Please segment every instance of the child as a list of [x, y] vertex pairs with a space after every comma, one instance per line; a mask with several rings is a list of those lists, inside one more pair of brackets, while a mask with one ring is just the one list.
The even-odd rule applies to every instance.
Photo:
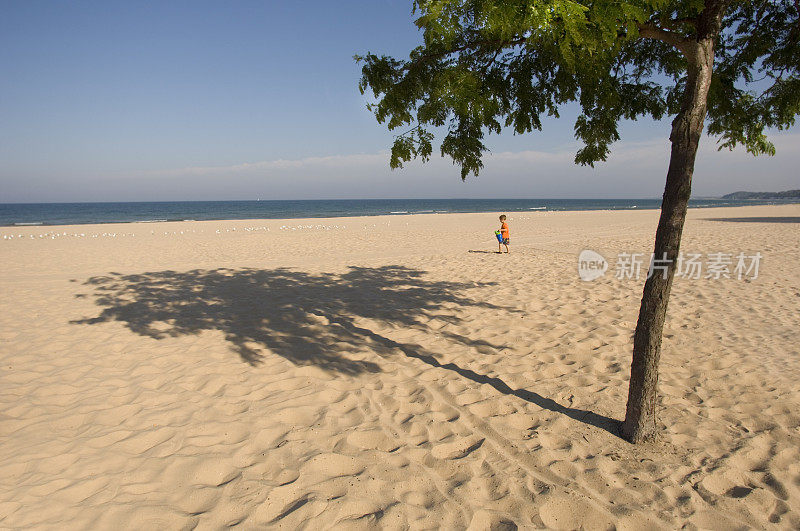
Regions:
[[506, 249], [506, 253], [510, 253], [509, 245], [510, 241], [509, 234], [509, 228], [506, 222], [506, 215], [502, 215], [498, 218], [501, 222], [500, 233], [501, 231], [501, 241], [498, 242], [498, 254], [502, 253], [501, 245], [504, 245]]

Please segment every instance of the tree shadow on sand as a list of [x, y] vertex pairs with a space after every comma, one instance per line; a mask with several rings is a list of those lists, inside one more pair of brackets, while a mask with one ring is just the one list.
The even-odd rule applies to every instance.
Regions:
[[513, 389], [500, 379], [479, 374], [452, 363], [440, 364], [435, 354], [418, 344], [397, 342], [373, 330], [372, 322], [394, 328], [413, 329], [440, 336], [464, 347], [499, 350], [511, 347], [474, 339], [446, 330], [431, 330], [430, 319], [456, 324], [460, 321], [451, 308], [479, 308], [504, 312], [519, 312], [515, 309], [475, 300], [463, 294], [466, 290], [494, 286], [485, 282], [430, 281], [424, 278], [425, 272], [400, 266], [350, 267], [345, 273], [308, 273], [285, 268], [267, 269], [164, 271], [127, 275], [113, 273], [88, 279], [84, 284], [93, 288], [96, 305], [104, 308], [97, 317], [75, 320], [73, 324], [97, 324], [118, 320], [136, 334], [156, 339], [198, 334], [204, 331], [220, 331], [244, 361], [253, 366], [260, 364], [265, 349], [299, 366], [314, 365], [330, 371], [351, 375], [381, 371], [378, 363], [347, 357], [367, 352], [383, 358], [400, 354], [455, 373], [479, 384], [487, 383], [503, 394], [513, 395], [544, 408], [615, 433], [617, 421], [588, 411], [566, 407], [530, 391]]
[[[76, 324], [94, 324], [112, 321], [122, 322], [134, 333], [156, 339], [195, 334], [208, 330], [220, 331], [245, 362], [258, 366], [266, 349], [298, 365], [316, 365], [328, 370], [349, 374], [379, 371], [376, 363], [346, 359], [345, 354], [372, 349], [379, 355], [387, 355], [396, 345], [367, 328], [356, 326], [360, 319], [369, 319], [395, 327], [412, 328], [428, 331], [431, 314], [446, 306], [477, 307], [501, 310], [498, 306], [473, 300], [461, 294], [464, 290], [492, 285], [485, 283], [466, 283], [425, 280], [422, 271], [396, 266], [374, 268], [352, 267], [342, 274], [324, 273], [314, 274], [287, 269], [193, 270], [185, 272], [165, 271], [129, 275], [111, 274], [88, 279], [84, 284], [93, 287], [96, 303], [105, 309], [96, 317], [72, 322]], [[440, 335], [464, 344], [500, 349], [505, 348], [440, 330]], [[436, 319], [455, 323], [459, 320], [448, 312], [437, 312]]]

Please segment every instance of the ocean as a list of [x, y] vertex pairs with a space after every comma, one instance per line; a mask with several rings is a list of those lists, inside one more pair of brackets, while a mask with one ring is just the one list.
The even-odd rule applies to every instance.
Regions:
[[[500, 213], [538, 211], [658, 209], [661, 199], [386, 199], [364, 200], [274, 200], [88, 203], [0, 204], [0, 226], [55, 225], [200, 220], [312, 218], [388, 215], [404, 215], [422, 213], [466, 213], [489, 212]], [[784, 204], [798, 201], [694, 199], [689, 202], [692, 208], [772, 204]]]

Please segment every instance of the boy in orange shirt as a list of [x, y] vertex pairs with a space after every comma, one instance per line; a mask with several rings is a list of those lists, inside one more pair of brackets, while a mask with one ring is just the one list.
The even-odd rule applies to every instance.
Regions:
[[506, 222], [506, 215], [502, 215], [498, 218], [501, 222], [500, 232], [502, 240], [498, 242], [498, 253], [502, 253], [501, 245], [505, 245], [506, 253], [510, 253], [509, 245], [510, 241], [509, 234], [509, 228]]

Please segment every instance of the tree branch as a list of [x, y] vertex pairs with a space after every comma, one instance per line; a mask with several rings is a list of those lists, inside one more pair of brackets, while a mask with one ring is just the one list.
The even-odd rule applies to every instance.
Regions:
[[498, 56], [502, 50], [502, 48], [498, 48], [495, 52], [491, 59], [483, 65], [481, 69], [480, 68], [482, 78], [486, 76], [486, 73], [490, 67], [494, 64]]
[[404, 132], [394, 136], [396, 137], [394, 138], [399, 138], [404, 137], [412, 133], [421, 129], [421, 124], [420, 126], [419, 124]]
[[715, 39], [719, 34], [721, 30], [724, 13], [732, 0], [706, 0], [704, 9], [700, 14], [696, 25], [698, 37], [698, 39], [712, 38]]
[[651, 23], [641, 23], [637, 25], [640, 37], [650, 39], [657, 40], [668, 44], [674, 47], [686, 55], [688, 54], [688, 44], [689, 40], [677, 33], [659, 27]]
[[416, 66], [425, 62], [445, 56], [465, 51], [482, 46], [494, 46], [498, 47], [498, 53], [494, 55], [496, 60], [497, 55], [502, 48], [517, 46], [523, 44], [527, 41], [527, 37], [519, 37], [519, 38], [508, 40], [487, 40], [471, 42], [445, 51], [427, 54], [421, 56], [405, 65], [402, 70], [407, 71]]
[[673, 19], [659, 20], [658, 23], [662, 27], [668, 30], [675, 31], [682, 25], [689, 25], [694, 28], [697, 22], [695, 18], [683, 18], [679, 19]]

